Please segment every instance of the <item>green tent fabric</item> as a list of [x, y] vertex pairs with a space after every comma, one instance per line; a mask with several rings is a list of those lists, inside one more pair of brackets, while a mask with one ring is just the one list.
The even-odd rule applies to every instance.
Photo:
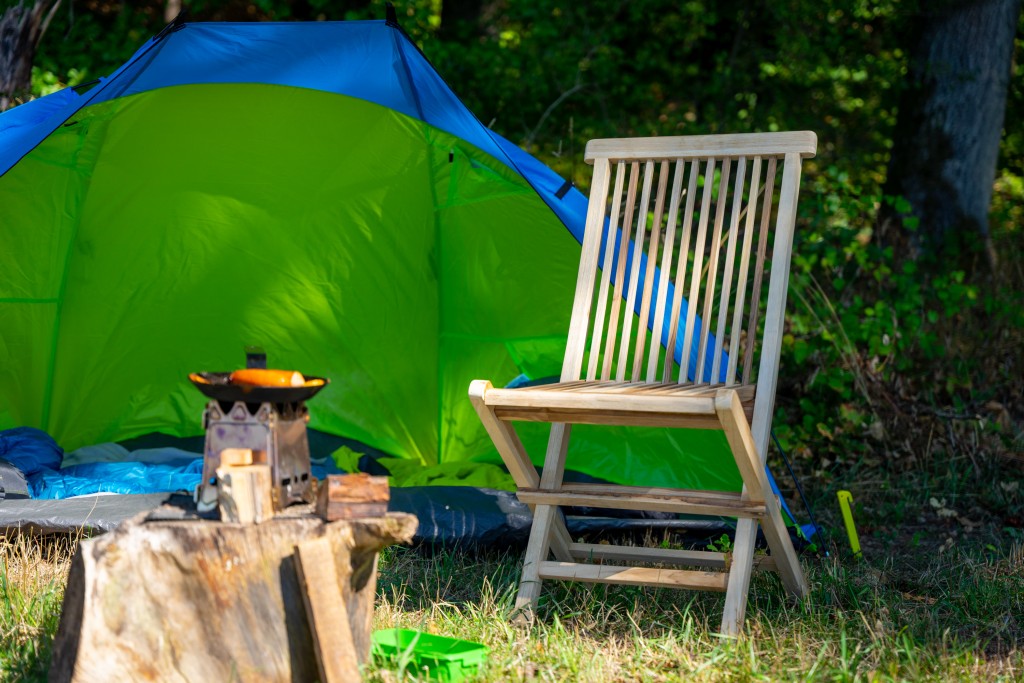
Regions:
[[[204, 398], [185, 380], [189, 371], [234, 369], [242, 364], [245, 345], [262, 345], [273, 365], [331, 378], [332, 384], [310, 403], [311, 426], [429, 466], [467, 461], [501, 463], [466, 397], [467, 386], [476, 377], [504, 383], [523, 373], [535, 378], [559, 374], [579, 254], [578, 240], [529, 179], [488, 143], [428, 122], [429, 102], [417, 94], [418, 113], [337, 92], [265, 82], [185, 82], [146, 88], [141, 70], [128, 90], [90, 100], [11, 163], [0, 184], [0, 429], [22, 425], [45, 428], [67, 449], [155, 432], [181, 436], [199, 435]], [[581, 426], [575, 429], [568, 467], [602, 478], [627, 483], [737, 490], [739, 478], [720, 432], [615, 429]], [[535, 458], [543, 455], [546, 433], [543, 425], [523, 425], [522, 440]], [[168, 55], [187, 27], [124, 68], [143, 69], [145, 60]], [[405, 69], [415, 54], [399, 33]]]
[[[526, 318], [556, 345], [567, 303], [530, 311], [538, 299], [521, 289], [573, 277], [573, 239], [521, 178], [451, 136], [375, 104], [314, 91], [249, 84], [178, 86], [107, 102], [84, 111], [73, 126], [62, 127], [4, 177], [5, 205], [13, 216], [44, 212], [18, 237], [26, 241], [16, 272], [21, 296], [59, 310], [59, 325], [17, 300], [4, 302], [4, 328], [25, 329], [33, 322], [50, 349], [29, 349], [31, 363], [9, 356], [4, 365], [8, 373], [35, 366], [53, 379], [26, 385], [38, 392], [37, 415], [13, 415], [13, 422], [41, 424], [69, 447], [159, 430], [193, 434], [204, 399], [183, 379], [190, 370], [238, 367], [245, 343], [264, 345], [273, 364], [331, 376], [335, 385], [316, 401], [312, 426], [370, 441], [384, 450], [436, 462], [443, 423], [425, 423], [415, 416], [438, 413], [441, 357], [492, 355], [504, 329]], [[194, 154], [159, 153], [171, 132], [186, 131]]]

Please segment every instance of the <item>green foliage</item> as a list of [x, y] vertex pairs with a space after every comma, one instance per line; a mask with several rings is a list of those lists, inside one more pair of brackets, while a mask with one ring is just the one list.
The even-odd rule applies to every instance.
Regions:
[[46, 71], [35, 65], [32, 70], [32, 93], [37, 96], [44, 96], [62, 89], [65, 87], [73, 87], [82, 83], [86, 73], [77, 69], [70, 69], [67, 74], [66, 78], [66, 82], [62, 82], [56, 73], [50, 71]]
[[[904, 456], [905, 467], [929, 455], [928, 433], [921, 433], [921, 411], [984, 420], [986, 410], [1013, 394], [1022, 359], [1010, 349], [1024, 337], [1023, 299], [1019, 285], [972, 279], [965, 271], [925, 267], [901, 246], [883, 238], [887, 227], [874, 222], [878, 207], [885, 202], [902, 212], [904, 200], [881, 195], [877, 187], [858, 185], [846, 171], [830, 165], [810, 179], [812, 201], [804, 201], [801, 228], [797, 233], [791, 277], [789, 325], [783, 346], [784, 390], [780, 391], [780, 414], [775, 426], [786, 443], [813, 446], [818, 460], [850, 461], [866, 455]], [[989, 421], [991, 440], [985, 449], [991, 454], [1004, 452], [1014, 436], [1011, 421]], [[1007, 194], [1013, 194], [1013, 179], [1004, 174]], [[956, 444], [945, 443], [947, 455]]]
[[[1017, 264], [1024, 252], [1024, 135], [1020, 126], [1006, 125], [993, 201], [991, 234], [1002, 265], [994, 275], [986, 266], [949, 268], [919, 261], [904, 233], [876, 219], [885, 204], [905, 214], [905, 201], [882, 193], [898, 100], [907, 70], [906, 46], [922, 4], [914, 0], [790, 0], [756, 4], [741, 0], [593, 0], [584, 4], [552, 0], [505, 0], [499, 3], [413, 0], [396, 3], [400, 23], [472, 110], [499, 133], [524, 146], [586, 192], [590, 169], [581, 161], [585, 142], [594, 137], [808, 129], [819, 133], [819, 155], [805, 164], [776, 430], [812, 472], [829, 470], [826, 464], [900, 462], [906, 467], [938, 453], [964, 453], [959, 433], [941, 422], [947, 414], [981, 435], [973, 447], [984, 457], [1021, 451], [1023, 403], [1018, 386], [1024, 337], [1024, 273]], [[37, 94], [109, 73], [163, 25], [164, 2], [69, 3], [58, 14], [39, 52], [34, 88]], [[384, 1], [196, 0], [188, 4], [195, 20], [322, 20], [384, 18]], [[1024, 69], [1018, 60], [1010, 83], [1006, 122], [1024, 117]], [[1024, 42], [1024, 15], [1016, 44]]]

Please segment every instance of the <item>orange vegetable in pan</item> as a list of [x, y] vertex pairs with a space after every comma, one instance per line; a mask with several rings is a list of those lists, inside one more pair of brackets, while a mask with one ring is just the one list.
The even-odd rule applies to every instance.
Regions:
[[246, 369], [233, 371], [230, 378], [233, 384], [266, 387], [297, 387], [305, 385], [305, 379], [301, 373], [292, 371], [265, 369]]

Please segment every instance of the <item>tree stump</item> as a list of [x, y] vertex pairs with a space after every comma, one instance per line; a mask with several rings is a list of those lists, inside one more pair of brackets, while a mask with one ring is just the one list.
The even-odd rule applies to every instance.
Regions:
[[[165, 507], [130, 520], [111, 533], [82, 542], [72, 564], [50, 672], [50, 681], [189, 681], [193, 680], [254, 681], [313, 681], [319, 678], [317, 655], [304, 601], [307, 594], [297, 572], [296, 547], [302, 543], [326, 537], [334, 566], [322, 575], [336, 575], [338, 586], [324, 593], [342, 596], [358, 666], [368, 657], [375, 596], [377, 553], [386, 546], [410, 541], [417, 525], [415, 517], [397, 512], [384, 517], [327, 522], [312, 514], [310, 505], [291, 509], [260, 525], [223, 523], [200, 519], [187, 507]], [[331, 634], [317, 633], [321, 647]]]

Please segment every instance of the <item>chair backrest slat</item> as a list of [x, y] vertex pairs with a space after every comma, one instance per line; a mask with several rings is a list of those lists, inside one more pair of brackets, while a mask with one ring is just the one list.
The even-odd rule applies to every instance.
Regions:
[[633, 313], [635, 309], [644, 242], [646, 238], [647, 212], [653, 175], [653, 162], [647, 161], [645, 165], [642, 195], [636, 218], [637, 227], [632, 254], [628, 291], [622, 326], [622, 335], [617, 363], [618, 369], [616, 381], [624, 381], [630, 343], [632, 339]]
[[636, 177], [639, 167], [637, 161], [630, 164], [626, 206], [621, 231], [616, 268], [612, 305], [609, 317], [608, 331], [604, 348], [604, 361], [601, 376], [602, 380], [610, 379], [614, 356], [614, 350], [618, 329], [618, 323], [622, 298], [625, 291], [625, 279], [626, 265], [630, 241], [631, 219], [635, 202]]
[[[812, 133], [771, 133], [690, 138], [650, 138], [591, 141], [585, 156], [595, 167], [575, 300], [562, 378], [566, 381], [582, 379], [717, 385], [757, 384], [755, 414], [770, 415], [769, 405], [761, 405], [762, 386], [774, 394], [784, 306], [794, 219], [801, 158], [813, 155], [817, 143]], [[781, 165], [782, 182], [775, 182]]]
[[[661, 162], [658, 180], [658, 188], [654, 203], [655, 207], [650, 232], [649, 247], [645, 272], [643, 293], [639, 317], [641, 323], [638, 327], [638, 336], [635, 344], [633, 365], [631, 378], [635, 380], [639, 379], [641, 375], [641, 368], [644, 358], [644, 350], [647, 339], [647, 325], [643, 322], [648, 320], [651, 307], [662, 228], [661, 226], [668, 180], [668, 162]], [[654, 340], [652, 336], [652, 347]]]
[[[699, 221], [694, 252], [694, 260], [691, 269], [687, 316], [685, 320], [682, 353], [682, 364], [678, 381], [681, 385], [687, 383], [690, 361], [700, 289], [708, 220], [711, 204], [713, 180], [716, 161], [713, 157], [708, 159], [706, 163]], [[699, 374], [695, 373], [694, 380], [700, 382]]]
[[[754, 221], [757, 211], [757, 205], [761, 167], [761, 156], [755, 156], [753, 162], [746, 211], [746, 220], [741, 251], [739, 272], [737, 282], [737, 298], [733, 308], [734, 314], [732, 325], [733, 333], [730, 340], [729, 361], [726, 373], [727, 383], [731, 383], [736, 377], [739, 351], [742, 334], [743, 315], [745, 299], [748, 286], [747, 280], [750, 261], [750, 254], [753, 241]], [[752, 339], [752, 334], [748, 329], [747, 336], [748, 340]]]
[[582, 365], [593, 290], [593, 284], [598, 265], [598, 252], [604, 225], [606, 199], [609, 182], [608, 177], [609, 163], [607, 159], [596, 159], [594, 163], [594, 170], [579, 269], [565, 357], [564, 357], [561, 379], [566, 380], [579, 377]]
[[[613, 265], [617, 233], [619, 222], [625, 171], [625, 164], [620, 162], [616, 164], [615, 178], [609, 227], [606, 237], [606, 242], [603, 261], [605, 271], [611, 272]], [[610, 277], [602, 277], [597, 302], [597, 309], [594, 316], [594, 326], [592, 339], [590, 347], [591, 351], [586, 380], [592, 380], [596, 378], [597, 366], [601, 356], [600, 352], [605, 316]]]
[[[720, 384], [722, 354], [723, 354], [727, 320], [729, 316], [729, 305], [732, 292], [732, 282], [737, 241], [740, 239], [739, 232], [740, 211], [742, 202], [746, 168], [746, 157], [741, 157], [737, 164], [737, 171], [735, 179], [735, 186], [732, 197], [732, 208], [728, 233], [725, 238], [727, 242], [725, 268], [722, 279], [721, 294], [719, 302], [718, 316], [711, 374], [711, 384]], [[734, 383], [734, 379], [727, 374], [724, 383], [728, 385]], [[725, 191], [724, 186], [719, 192]]]
[[[676, 161], [675, 165], [668, 217], [666, 223], [664, 245], [662, 251], [661, 269], [657, 287], [658, 294], [654, 316], [654, 325], [648, 358], [647, 382], [655, 382], [660, 351], [660, 343], [664, 330], [664, 318], [668, 299], [668, 295], [679, 210], [685, 163], [682, 159]], [[672, 354], [666, 354], [665, 363], [666, 374], [671, 372]], [[672, 348], [674, 344], [674, 335], [670, 335], [671, 339], [665, 348]], [[667, 182], [667, 171], [664, 176]]]
[[[689, 162], [690, 168], [683, 228], [679, 243], [673, 301], [672, 302], [669, 329], [669, 337], [665, 347], [671, 351], [666, 361], [662, 381], [667, 383], [671, 381], [672, 368], [677, 337], [680, 313], [685, 288], [693, 214], [700, 163], [699, 158]], [[684, 346], [679, 365], [680, 383], [685, 379], [688, 368], [689, 354], [684, 351], [689, 347]]]
[[752, 418], [752, 433], [762, 464], [766, 457], [778, 377], [778, 369], [783, 333], [785, 306], [788, 284], [796, 210], [796, 203], [801, 171], [801, 155], [790, 152], [786, 154], [775, 225], [770, 277], [761, 346], [757, 381], [758, 387]]
[[742, 380], [744, 384], [750, 383], [757, 332], [761, 289], [767, 245], [768, 230], [774, 193], [774, 183], [777, 167], [777, 158], [770, 158], [766, 177], [761, 214], [761, 221], [757, 255], [747, 331], [747, 341]]
[[[719, 255], [724, 217], [728, 192], [727, 191], [732, 166], [731, 159], [727, 158], [723, 160], [715, 218], [704, 293], [704, 304], [701, 319], [702, 323], [698, 349], [697, 371], [694, 379], [699, 383], [704, 383], [708, 345], [710, 339], [712, 308], [715, 296]], [[711, 376], [711, 382], [715, 383], [718, 379]], [[695, 270], [694, 275], [699, 275]]]

